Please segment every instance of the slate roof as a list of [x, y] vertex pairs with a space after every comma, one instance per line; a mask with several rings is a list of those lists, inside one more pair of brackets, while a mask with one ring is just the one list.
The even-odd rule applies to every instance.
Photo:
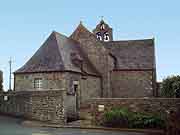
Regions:
[[116, 69], [137, 69], [154, 69], [155, 67], [155, 63], [154, 44], [154, 40], [152, 39], [145, 39], [143, 40], [135, 40], [119, 41], [115, 41], [105, 42], [104, 45], [110, 52], [112, 55], [116, 57], [117, 61], [117, 65]]
[[[87, 35], [92, 36], [96, 39], [95, 35], [89, 31], [80, 23], [80, 24], [76, 30], [69, 38], [57, 32], [53, 32], [45, 42], [31, 58], [26, 64], [14, 73], [29, 73], [38, 72], [61, 71], [71, 71], [83, 73], [87, 73], [93, 75], [100, 75], [100, 74], [88, 58], [87, 54], [85, 54], [80, 45], [76, 40], [78, 33], [84, 31]], [[146, 39], [142, 40], [137, 40], [115, 41], [103, 42], [96, 40], [97, 44], [101, 46], [101, 49], [107, 50], [107, 54], [113, 55], [117, 61], [116, 66], [116, 70], [129, 70], [134, 69], [138, 70], [151, 69], [155, 69], [155, 56], [154, 43], [154, 39]], [[73, 62], [72, 55], [79, 59], [81, 61], [82, 59], [85, 68], [82, 72], [82, 68]], [[98, 44], [99, 42], [102, 44]]]
[[[114, 41], [105, 42], [99, 41], [97, 39], [97, 44], [95, 45], [99, 45], [98, 41], [99, 42], [101, 42], [103, 46], [109, 51], [110, 55], [112, 55], [116, 58], [117, 62], [116, 69], [119, 70], [131, 70], [131, 69], [135, 70], [154, 69], [155, 67], [155, 54], [154, 43], [154, 39], [144, 39], [140, 40], [132, 40]], [[88, 34], [86, 35], [93, 36], [96, 38], [94, 34], [92, 33], [85, 27], [80, 23], [80, 24], [70, 37], [74, 39], [78, 36], [79, 32], [85, 31], [83, 32]], [[82, 35], [85, 36], [85, 35], [86, 34]]]
[[[72, 71], [81, 73], [83, 72], [93, 75], [99, 75], [98, 71], [96, 70], [90, 62], [86, 55], [81, 49], [79, 46], [79, 43], [61, 34], [56, 32], [52, 32], [52, 33], [49, 37], [45, 42], [37, 51], [26, 64], [15, 72], [15, 74], [18, 73], [29, 73], [40, 72], [59, 71]], [[85, 61], [85, 64], [89, 65], [85, 67], [88, 67], [82, 71], [80, 66], [75, 65], [73, 62], [72, 58], [72, 54], [76, 54], [79, 59]]]

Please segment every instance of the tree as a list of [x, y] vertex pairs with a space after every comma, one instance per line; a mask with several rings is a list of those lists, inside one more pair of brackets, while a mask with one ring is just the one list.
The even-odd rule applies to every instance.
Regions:
[[165, 79], [163, 79], [161, 91], [161, 95], [164, 97], [166, 97], [171, 98], [176, 97], [180, 98], [180, 76], [178, 75], [176, 76], [172, 75], [174, 76], [170, 76]]

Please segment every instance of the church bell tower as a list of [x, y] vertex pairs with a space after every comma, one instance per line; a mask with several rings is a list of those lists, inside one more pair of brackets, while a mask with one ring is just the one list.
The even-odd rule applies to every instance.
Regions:
[[98, 40], [99, 39], [100, 41], [109, 42], [107, 41], [112, 41], [113, 39], [113, 35], [112, 28], [110, 28], [108, 24], [105, 23], [103, 19], [100, 21], [100, 22], [93, 31], [93, 32], [96, 36]]

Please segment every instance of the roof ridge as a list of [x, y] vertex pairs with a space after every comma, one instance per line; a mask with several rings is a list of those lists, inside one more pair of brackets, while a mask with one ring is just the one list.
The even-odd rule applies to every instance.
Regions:
[[121, 45], [129, 45], [127, 46], [132, 45], [154, 45], [155, 43], [154, 42], [154, 38], [150, 39], [144, 39], [130, 40], [126, 40], [112, 41], [106, 42], [105, 41], [104, 46], [113, 44], [114, 45], [118, 45], [116, 46]]
[[69, 37], [72, 38], [72, 36], [78, 31], [80, 31], [85, 30], [83, 31], [90, 33], [88, 34], [95, 35], [83, 25], [81, 21], [79, 24], [73, 32]]
[[[135, 39], [125, 40], [121, 40], [109, 41], [110, 42], [133, 42], [134, 40], [134, 42], [138, 41], [136, 42], [141, 41], [154, 40], [154, 38], [147, 38], [143, 39]], [[106, 43], [108, 43], [107, 41]]]
[[[57, 35], [63, 37], [64, 38], [68, 38], [66, 36], [58, 32], [54, 31], [53, 30], [53, 34], [55, 35], [55, 38], [58, 49], [59, 54], [61, 58], [64, 59], [64, 58], [61, 51], [59, 43], [59, 40], [57, 39]], [[66, 68], [66, 64], [65, 63], [63, 59], [62, 61], [62, 62], [64, 66], [64, 68]]]
[[56, 36], [57, 35], [68, 38], [67, 36], [63, 34], [53, 30], [52, 33], [56, 34], [54, 35]]

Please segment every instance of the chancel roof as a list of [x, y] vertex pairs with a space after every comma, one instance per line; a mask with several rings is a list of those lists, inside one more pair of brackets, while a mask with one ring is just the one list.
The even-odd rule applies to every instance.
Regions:
[[115, 41], [105, 42], [104, 45], [110, 52], [112, 55], [116, 57], [117, 61], [116, 69], [151, 69], [155, 68], [155, 63], [154, 44], [154, 40], [152, 39], [145, 39], [143, 40], [135, 40], [119, 41]]

